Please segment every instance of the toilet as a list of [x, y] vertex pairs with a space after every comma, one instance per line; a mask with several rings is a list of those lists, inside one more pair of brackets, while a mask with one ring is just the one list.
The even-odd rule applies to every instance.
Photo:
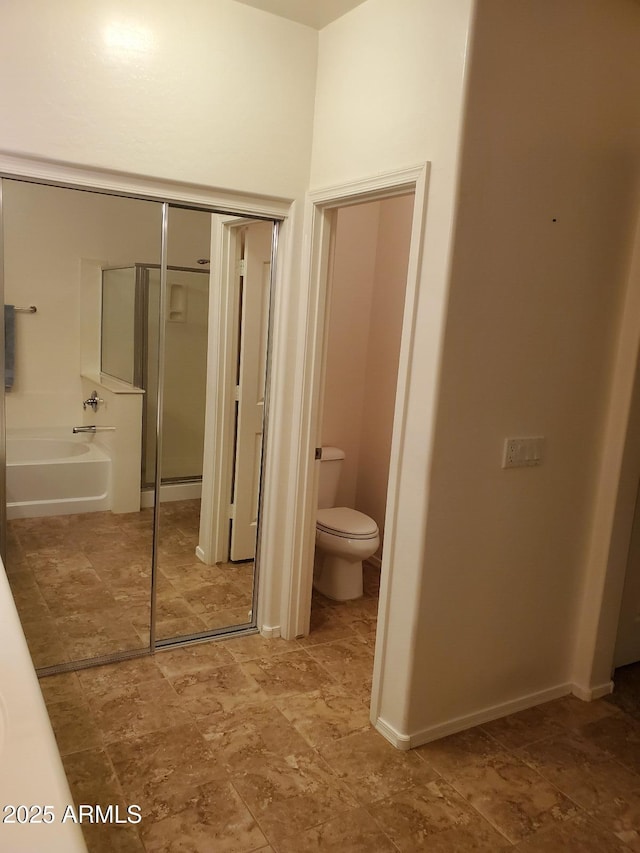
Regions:
[[313, 587], [327, 597], [341, 602], [361, 597], [363, 593], [363, 574], [362, 563], [376, 552], [380, 544], [379, 531], [375, 520], [352, 508], [335, 506], [340, 473], [345, 455], [341, 449], [334, 447], [322, 447], [316, 524], [316, 538]]

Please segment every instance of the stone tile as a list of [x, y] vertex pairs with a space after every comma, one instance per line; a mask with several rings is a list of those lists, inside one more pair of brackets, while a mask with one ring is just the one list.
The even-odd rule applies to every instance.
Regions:
[[82, 831], [89, 853], [145, 853], [145, 848], [141, 840], [137, 827], [124, 824], [109, 824], [99, 825], [83, 824]]
[[209, 745], [192, 724], [170, 728], [122, 741], [109, 744], [108, 752], [128, 802], [140, 805], [145, 820], [157, 821], [182, 810], [184, 803], [196, 795], [198, 786], [221, 779], [224, 775], [223, 765]]
[[357, 633], [339, 613], [341, 604], [336, 606], [312, 607], [310, 621], [310, 632], [308, 636], [298, 639], [298, 643], [303, 647], [307, 647], [335, 640], [353, 638]]
[[353, 809], [357, 804], [353, 796], [314, 750], [308, 749], [303, 752], [280, 756], [272, 756], [268, 762], [259, 768], [248, 771], [234, 778], [233, 784], [271, 842], [278, 848], [280, 840], [289, 835], [297, 834], [333, 819], [341, 813]]
[[640, 787], [640, 777], [633, 773], [613, 759], [608, 754], [597, 747], [593, 742], [582, 737], [577, 733], [567, 733], [562, 737], [538, 742], [518, 752], [519, 756], [546, 779], [553, 783], [557, 788], [585, 809], [591, 809], [631, 790], [635, 787]]
[[40, 678], [39, 683], [40, 689], [47, 706], [62, 701], [83, 702], [85, 698], [76, 672], [69, 672]]
[[530, 708], [484, 724], [480, 727], [508, 749], [517, 749], [539, 740], [561, 734], [564, 728], [545, 712], [544, 706]]
[[301, 650], [286, 653], [281, 655], [253, 660], [243, 664], [244, 669], [260, 686], [268, 696], [273, 698], [286, 695], [311, 691], [320, 687], [335, 684], [334, 680], [324, 668], [309, 656], [306, 651]]
[[513, 843], [517, 843], [530, 835], [573, 817], [579, 812], [578, 807], [559, 791], [548, 781], [515, 757], [506, 753], [489, 759], [483, 764], [473, 764], [467, 767], [461, 767], [449, 780], [455, 789], [496, 828]]
[[198, 718], [233, 711], [248, 704], [254, 704], [266, 700], [267, 696], [251, 675], [243, 668], [247, 665], [234, 664], [169, 678], [180, 700], [180, 706]]
[[146, 853], [177, 853], [182, 850], [191, 853], [246, 853], [268, 846], [268, 841], [252, 815], [230, 783], [220, 782], [201, 786], [196, 794], [187, 801], [181, 811], [155, 822], [143, 822], [140, 830]]
[[357, 635], [352, 638], [340, 640], [307, 648], [308, 654], [328, 671], [335, 681], [362, 699], [370, 698], [374, 657], [372, 647]]
[[237, 662], [241, 663], [259, 658], [269, 657], [298, 649], [297, 641], [288, 641], [281, 638], [264, 638], [259, 633], [238, 638], [224, 640], [225, 647], [232, 655]]
[[202, 643], [174, 649], [162, 649], [157, 652], [155, 659], [158, 667], [167, 677], [176, 678], [190, 674], [206, 671], [213, 668], [234, 663], [234, 657], [228, 649], [224, 641], [209, 641]]
[[84, 803], [99, 804], [102, 808], [110, 805], [119, 806], [120, 811], [124, 814], [129, 803], [125, 801], [123, 792], [107, 752], [102, 748], [94, 748], [70, 754], [63, 757], [63, 763], [68, 782], [76, 805]]
[[514, 847], [517, 853], [561, 853], [573, 853], [628, 853], [629, 848], [623, 844], [613, 835], [597, 824], [582, 815], [578, 815], [571, 820], [557, 825], [551, 829], [537, 834]]
[[504, 749], [497, 741], [490, 737], [480, 728], [475, 727], [417, 747], [415, 751], [431, 766], [444, 777], [448, 779], [455, 775], [464, 768], [476, 765], [485, 766], [488, 762], [504, 753]]
[[267, 702], [260, 705], [253, 705], [246, 708], [238, 708], [226, 730], [208, 730], [206, 718], [198, 720], [198, 727], [205, 735], [223, 770], [233, 778], [257, 771], [275, 759], [305, 752], [310, 747], [287, 719], [272, 703]]
[[362, 808], [347, 811], [338, 817], [312, 829], [278, 840], [278, 853], [313, 853], [337, 851], [343, 853], [397, 853], [397, 849], [384, 832], [372, 821], [371, 816]]
[[64, 756], [73, 753], [96, 747], [102, 747], [102, 740], [101, 733], [92, 716], [88, 705], [83, 702], [65, 700], [51, 704], [48, 708], [48, 712], [60, 754]]
[[590, 702], [583, 701], [572, 695], [568, 695], [538, 707], [546, 714], [546, 716], [566, 729], [577, 729], [590, 723], [618, 713], [617, 708], [602, 699]]
[[603, 749], [635, 773], [640, 766], [640, 722], [622, 712], [615, 715], [609, 716], [586, 725], [581, 728], [581, 734]]
[[190, 718], [170, 684], [165, 681], [147, 681], [110, 691], [104, 694], [88, 694], [92, 714], [105, 742], [109, 743], [176, 726], [189, 723]]
[[349, 690], [337, 685], [306, 693], [290, 695], [274, 700], [281, 711], [310, 745], [317, 748], [326, 743], [360, 731], [368, 730], [370, 725], [368, 708], [362, 703], [360, 696], [353, 696]]
[[357, 798], [361, 804], [367, 804], [414, 785], [423, 784], [433, 781], [437, 774], [413, 751], [401, 751], [396, 749], [374, 730], [369, 729], [326, 744], [319, 749], [320, 754], [338, 777], [342, 779]]
[[68, 660], [80, 660], [144, 648], [140, 638], [127, 618], [122, 616], [114, 601], [103, 609], [95, 611], [82, 609], [79, 605], [79, 612], [56, 619], [56, 624], [58, 635], [67, 652]]
[[351, 601], [345, 602], [338, 612], [343, 620], [358, 633], [366, 636], [375, 633], [377, 625], [378, 606], [378, 602], [377, 598], [365, 597]]
[[120, 661], [116, 663], [93, 667], [78, 671], [77, 676], [82, 688], [89, 697], [99, 697], [108, 698], [112, 693], [134, 687], [144, 682], [165, 682], [164, 676], [158, 665], [158, 658], [150, 656], [142, 657]]
[[487, 853], [512, 847], [511, 842], [499, 833], [485, 820], [444, 780], [435, 780], [425, 785], [408, 789], [379, 802], [370, 808], [371, 815], [402, 852], [427, 850], [431, 853], [457, 853], [461, 851], [475, 851]]
[[69, 660], [68, 654], [61, 641], [55, 620], [51, 619], [38, 619], [34, 621], [22, 620], [22, 627], [33, 663], [37, 669], [64, 663]]
[[632, 850], [640, 853], [640, 786], [632, 790], [623, 793], [610, 800], [591, 812], [592, 816], [604, 827], [612, 833]]

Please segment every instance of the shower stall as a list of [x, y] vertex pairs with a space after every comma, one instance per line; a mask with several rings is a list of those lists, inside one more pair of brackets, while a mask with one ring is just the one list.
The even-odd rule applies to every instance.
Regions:
[[[164, 430], [162, 448], [163, 484], [197, 484], [202, 478], [206, 390], [209, 270], [168, 266], [167, 271], [167, 304], [164, 347], [166, 355], [163, 400]], [[160, 265], [137, 263], [131, 266], [104, 269], [102, 276], [102, 306], [101, 369], [103, 373], [144, 390], [141, 467], [141, 489], [151, 490], [155, 481], [158, 363], [160, 279]]]

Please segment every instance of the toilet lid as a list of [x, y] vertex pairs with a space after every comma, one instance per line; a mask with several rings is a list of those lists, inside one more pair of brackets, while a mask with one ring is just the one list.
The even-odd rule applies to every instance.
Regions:
[[335, 507], [318, 510], [317, 515], [317, 528], [322, 531], [345, 538], [362, 539], [374, 538], [379, 532], [376, 522], [368, 516], [354, 509], [345, 507]]

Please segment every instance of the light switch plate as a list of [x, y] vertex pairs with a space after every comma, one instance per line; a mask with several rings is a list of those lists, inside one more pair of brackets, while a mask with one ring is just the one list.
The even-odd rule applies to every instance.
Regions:
[[542, 461], [545, 438], [543, 437], [524, 437], [520, 438], [505, 438], [502, 468], [523, 467], [531, 467], [540, 465]]

